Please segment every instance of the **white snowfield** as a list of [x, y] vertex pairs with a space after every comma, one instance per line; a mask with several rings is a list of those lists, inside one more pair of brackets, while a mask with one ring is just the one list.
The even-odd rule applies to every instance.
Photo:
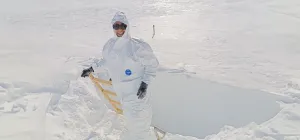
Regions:
[[[153, 126], [157, 126], [168, 133], [163, 140], [300, 140], [300, 37], [300, 0], [142, 0], [66, 0], [62, 1], [56, 0], [47, 1], [29, 0], [24, 1], [10, 0], [0, 0], [0, 140], [117, 140], [124, 126], [122, 116], [117, 115], [105, 99], [98, 92], [90, 80], [79, 77], [83, 68], [92, 62], [94, 57], [101, 57], [101, 51], [104, 44], [112, 35], [111, 19], [117, 10], [125, 11], [132, 26], [131, 31], [132, 35], [143, 39], [151, 45], [161, 64], [155, 80], [148, 90], [152, 94], [153, 112]], [[155, 35], [152, 39], [153, 29], [155, 24]]]

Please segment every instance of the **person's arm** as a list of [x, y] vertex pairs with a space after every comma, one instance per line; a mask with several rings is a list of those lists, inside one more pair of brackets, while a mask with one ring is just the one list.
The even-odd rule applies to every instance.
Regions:
[[91, 65], [91, 67], [95, 68], [93, 69], [103, 68], [105, 64], [105, 62], [106, 62], [104, 58], [97, 58], [95, 59], [94, 59]]
[[137, 51], [136, 55], [137, 55], [141, 62], [144, 67], [144, 75], [142, 77], [142, 81], [147, 84], [147, 85], [151, 83], [151, 82], [156, 76], [157, 69], [159, 65], [159, 63], [156, 56], [154, 54], [152, 49], [148, 43], [144, 42], [142, 42], [140, 47]]
[[146, 95], [148, 86], [156, 76], [157, 69], [159, 65], [159, 63], [156, 57], [153, 52], [153, 51], [148, 43], [142, 41], [139, 45], [140, 45], [139, 48], [136, 53], [137, 56], [144, 67], [144, 73], [142, 76], [142, 81], [139, 88], [137, 92], [137, 95], [139, 99], [143, 99]]
[[106, 61], [104, 57], [104, 53], [105, 49], [107, 49], [111, 44], [112, 40], [111, 39], [107, 41], [104, 46], [102, 52], [102, 58], [94, 58], [92, 63], [87, 67], [89, 68], [84, 69], [82, 72], [82, 73], [81, 77], [85, 77], [89, 75], [92, 72], [96, 72], [96, 74], [99, 69], [103, 69], [108, 70], [105, 67], [105, 65]]

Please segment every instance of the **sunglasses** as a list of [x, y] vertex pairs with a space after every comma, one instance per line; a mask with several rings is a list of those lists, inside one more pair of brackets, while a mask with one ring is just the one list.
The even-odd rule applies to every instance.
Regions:
[[119, 24], [115, 24], [113, 25], [113, 29], [116, 30], [120, 29], [125, 30], [127, 27], [127, 25], [123, 23]]

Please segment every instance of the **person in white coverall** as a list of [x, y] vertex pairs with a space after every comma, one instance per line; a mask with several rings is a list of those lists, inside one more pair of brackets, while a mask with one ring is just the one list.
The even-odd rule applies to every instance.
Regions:
[[147, 91], [148, 86], [156, 76], [156, 73], [159, 63], [151, 48], [147, 43], [140, 39], [132, 38], [129, 33], [129, 23], [124, 13], [122, 12], [117, 12], [113, 18], [111, 23], [114, 31], [114, 37], [110, 38], [105, 44], [102, 52], [103, 58], [89, 68], [84, 70], [83, 71], [81, 76], [85, 77], [94, 71], [93, 67], [102, 67], [106, 68], [112, 81], [115, 92], [120, 97], [127, 130], [121, 135], [121, 140], [156, 140], [155, 135], [150, 131], [150, 127], [152, 118], [152, 108], [149, 101], [150, 95]]

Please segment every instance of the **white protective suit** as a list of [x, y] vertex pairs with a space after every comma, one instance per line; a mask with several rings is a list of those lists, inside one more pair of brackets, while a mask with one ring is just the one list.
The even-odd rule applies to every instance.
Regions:
[[112, 80], [114, 89], [118, 97], [120, 97], [127, 130], [121, 136], [121, 140], [156, 140], [155, 135], [150, 131], [150, 127], [152, 118], [152, 109], [149, 100], [151, 94], [148, 91], [143, 99], [138, 99], [137, 93], [141, 83], [143, 81], [149, 85], [156, 75], [156, 71], [158, 67], [159, 63], [152, 50], [150, 46], [145, 42], [139, 39], [131, 38], [129, 31], [129, 23], [126, 17], [123, 12], [117, 12], [113, 18], [111, 23], [114, 24], [117, 20], [127, 25], [126, 31], [122, 37], [117, 37], [116, 35], [107, 41], [104, 47], [102, 52], [103, 58], [97, 63], [93, 63], [99, 67], [103, 67], [107, 69], [109, 75]]

